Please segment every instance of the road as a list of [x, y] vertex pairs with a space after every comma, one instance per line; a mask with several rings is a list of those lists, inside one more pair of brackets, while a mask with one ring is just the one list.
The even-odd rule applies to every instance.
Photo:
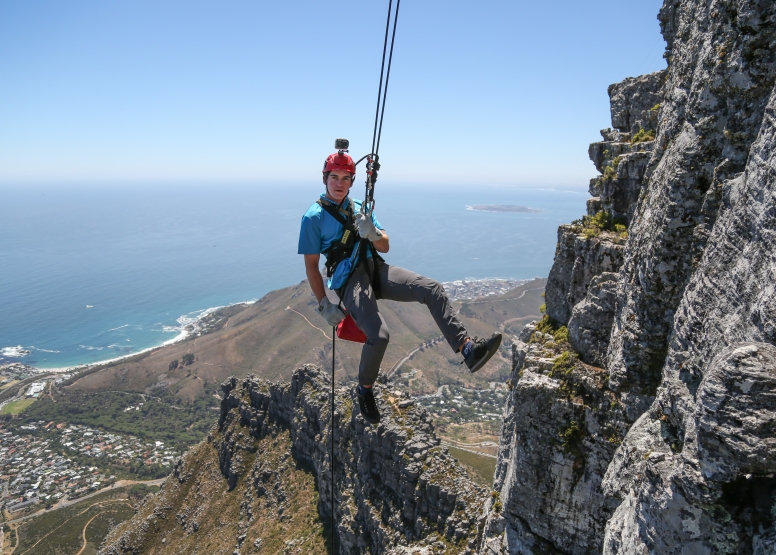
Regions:
[[[412, 358], [412, 356], [425, 346], [427, 346], [427, 342], [414, 349], [409, 351], [406, 356], [397, 362], [386, 374], [386, 379], [390, 378], [404, 363]], [[445, 338], [441, 335], [431, 340], [429, 346]]]
[[[89, 525], [92, 521], [98, 517], [102, 513], [98, 513], [98, 514], [92, 517], [84, 526], [82, 530], [82, 538], [83, 544], [81, 548], [76, 555], [82, 555], [88, 544], [86, 536], [86, 531]], [[124, 502], [126, 505], [132, 508], [132, 504]], [[90, 509], [93, 506], [101, 503], [96, 503], [88, 508]]]
[[481, 304], [495, 302], [502, 302], [510, 300], [518, 300], [525, 296], [528, 291], [539, 290], [545, 289], [545, 287], [538, 288], [530, 288], [523, 290], [519, 296], [513, 297], [508, 297], [504, 298], [500, 297], [489, 299], [488, 298], [480, 300], [474, 301], [461, 300], [460, 302], [464, 303], [468, 305]]
[[462, 447], [446, 441], [442, 441], [441, 444], [449, 448], [450, 447], [471, 453], [477, 455], [488, 458], [494, 459], [498, 460], [496, 455], [492, 455], [478, 451]]
[[68, 499], [62, 498], [54, 505], [48, 509], [42, 509], [33, 513], [19, 518], [6, 521], [6, 524], [13, 524], [22, 522], [26, 520], [48, 512], [57, 510], [74, 504], [106, 492], [123, 487], [139, 484], [151, 486], [156, 485], [161, 485], [167, 478], [165, 478], [149, 481], [125, 480], [119, 480], [112, 485], [75, 499]]
[[301, 313], [293, 309], [289, 306], [287, 306], [285, 310], [290, 310], [290, 311], [295, 313], [302, 317], [310, 326], [318, 330], [323, 334], [326, 339], [331, 339], [324, 330], [316, 326], [311, 322], [310, 322], [308, 318]]

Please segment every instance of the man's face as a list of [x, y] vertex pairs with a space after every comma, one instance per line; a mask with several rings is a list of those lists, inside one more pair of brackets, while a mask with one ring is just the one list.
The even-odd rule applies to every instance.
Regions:
[[326, 184], [327, 188], [327, 197], [339, 204], [346, 197], [352, 185], [352, 176], [349, 172], [342, 170], [332, 170], [329, 174]]

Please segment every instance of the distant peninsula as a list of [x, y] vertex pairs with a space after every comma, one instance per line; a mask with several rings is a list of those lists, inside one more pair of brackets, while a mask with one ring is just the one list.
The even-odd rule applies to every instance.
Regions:
[[539, 213], [542, 211], [522, 206], [514, 205], [467, 205], [468, 210], [495, 212], [531, 213]]

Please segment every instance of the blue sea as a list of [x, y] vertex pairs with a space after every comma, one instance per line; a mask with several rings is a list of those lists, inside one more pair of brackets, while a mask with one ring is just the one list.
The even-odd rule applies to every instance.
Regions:
[[[17, 361], [43, 368], [65, 367], [111, 359], [153, 347], [178, 337], [183, 327], [209, 308], [258, 299], [271, 290], [293, 285], [306, 278], [301, 257], [296, 254], [300, 217], [321, 192], [322, 184], [308, 183], [112, 183], [0, 184], [0, 363]], [[391, 236], [391, 250], [386, 260], [442, 281], [495, 277], [521, 279], [547, 276], [553, 260], [558, 225], [582, 216], [588, 194], [582, 187], [542, 187], [479, 185], [414, 185], [377, 182], [375, 214]], [[466, 207], [479, 204], [517, 205], [535, 209], [539, 213], [505, 213], [474, 211]], [[364, 185], [355, 184], [353, 196], [361, 199]]]

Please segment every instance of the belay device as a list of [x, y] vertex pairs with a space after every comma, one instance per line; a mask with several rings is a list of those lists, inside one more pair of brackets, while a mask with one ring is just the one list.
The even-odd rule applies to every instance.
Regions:
[[[393, 18], [393, 28], [391, 34], [391, 43], [384, 87], [383, 80], [389, 31], [391, 22], [392, 0], [389, 1], [376, 110], [371, 152], [358, 160], [356, 166], [366, 158], [366, 191], [360, 212], [370, 219], [374, 208], [374, 187], [380, 167], [378, 154], [392, 58], [400, 1], [398, 0]], [[335, 540], [336, 536], [334, 502], [334, 426], [335, 398], [334, 385], [335, 359], [335, 344], [337, 335], [342, 339], [364, 343], [367, 338], [348, 314], [333, 330], [332, 340], [331, 413], [331, 517], [332, 553], [338, 553], [335, 549]], [[366, 258], [366, 249], [374, 248], [368, 240], [362, 238], [354, 247], [353, 252], [348, 260], [341, 260], [339, 267], [349, 260], [349, 270], [341, 287], [344, 287], [357, 263], [359, 255]], [[348, 150], [350, 142], [346, 139], [336, 139], [334, 148], [342, 153]]]

